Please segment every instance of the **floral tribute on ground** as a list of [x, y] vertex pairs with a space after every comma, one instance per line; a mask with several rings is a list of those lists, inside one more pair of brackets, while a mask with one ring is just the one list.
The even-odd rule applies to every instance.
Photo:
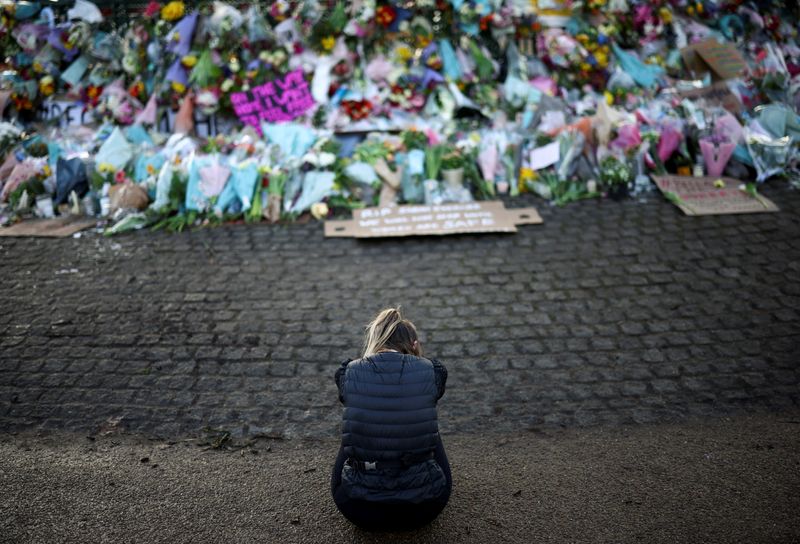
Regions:
[[35, 216], [82, 214], [98, 218], [111, 234], [145, 226], [175, 230], [233, 220], [277, 222], [308, 214], [318, 219], [347, 215], [356, 208], [397, 203], [460, 203], [529, 191], [557, 205], [590, 198], [628, 198], [655, 189], [652, 175], [727, 176], [741, 181], [755, 199], [758, 184], [774, 178], [800, 184], [800, 44], [797, 2], [718, 0], [529, 0], [319, 1], [230, 4], [220, 1], [150, 2], [117, 22], [89, 1], [81, 0], [68, 9], [58, 4], [0, 1], [0, 226]]

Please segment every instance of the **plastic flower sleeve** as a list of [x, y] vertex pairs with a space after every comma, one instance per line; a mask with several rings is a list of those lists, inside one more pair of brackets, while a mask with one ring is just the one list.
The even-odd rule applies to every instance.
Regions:
[[313, 130], [300, 124], [289, 123], [277, 124], [266, 124], [265, 122], [262, 126], [262, 132], [269, 142], [277, 144], [286, 157], [302, 157], [315, 142], [317, 138]]
[[79, 158], [75, 158], [68, 160], [59, 158], [57, 162], [56, 175], [56, 193], [53, 203], [57, 206], [62, 203], [66, 202], [71, 192], [75, 191], [78, 197], [83, 197], [89, 190], [88, 180], [85, 163]]
[[657, 153], [660, 160], [664, 162], [676, 151], [683, 138], [683, 133], [671, 124], [665, 124], [662, 128], [657, 147]]
[[713, 176], [720, 176], [728, 162], [736, 146], [735, 143], [727, 141], [716, 141], [711, 138], [704, 138], [699, 141], [700, 147], [707, 170], [708, 175]]
[[27, 158], [13, 168], [0, 193], [0, 202], [6, 202], [11, 194], [19, 185], [40, 173], [46, 163], [47, 158]]
[[620, 65], [633, 79], [638, 84], [644, 87], [651, 88], [655, 86], [660, 78], [664, 73], [664, 69], [659, 66], [650, 64], [645, 64], [633, 55], [622, 50], [616, 43], [612, 43], [612, 49]]
[[180, 59], [176, 59], [169, 69], [166, 75], [166, 81], [170, 82], [174, 88], [180, 91], [184, 91], [188, 83], [188, 73], [181, 63]]
[[567, 180], [574, 172], [576, 167], [575, 160], [582, 154], [586, 140], [584, 136], [580, 131], [574, 130], [568, 130], [559, 134], [558, 138], [560, 158], [556, 164], [556, 170], [558, 177], [561, 181]]
[[127, 140], [119, 127], [115, 127], [110, 135], [100, 148], [95, 157], [95, 164], [99, 165], [104, 163], [112, 165], [117, 170], [123, 169], [133, 157], [133, 149], [131, 145]]
[[481, 149], [478, 155], [478, 163], [484, 180], [489, 183], [493, 183], [499, 160], [499, 154], [496, 143], [492, 138], [486, 138], [486, 143], [481, 146]]
[[251, 43], [255, 43], [267, 40], [271, 38], [271, 32], [265, 17], [256, 4], [252, 4], [248, 9], [246, 16], [248, 31], [248, 38]]
[[214, 209], [218, 214], [227, 211], [239, 211], [244, 212], [250, 209], [257, 182], [260, 178], [257, 164], [253, 161], [248, 161], [244, 164], [232, 167], [231, 177], [220, 194]]
[[182, 57], [188, 54], [191, 48], [192, 39], [196, 25], [198, 16], [198, 12], [195, 11], [181, 19], [171, 32], [167, 36], [167, 43], [166, 50]]
[[758, 175], [756, 181], [760, 183], [773, 176], [786, 173], [786, 168], [792, 151], [792, 139], [789, 135], [778, 138], [774, 138], [746, 127], [745, 132], [745, 139], [749, 153], [753, 161]]
[[94, 24], [102, 22], [103, 18], [99, 8], [94, 4], [86, 0], [75, 0], [75, 5], [67, 12], [69, 19], [79, 19]]
[[143, 110], [139, 112], [134, 121], [135, 124], [146, 125], [156, 125], [157, 103], [156, 93], [152, 93]]
[[155, 174], [160, 171], [166, 159], [161, 153], [145, 154], [140, 154], [136, 161], [134, 172], [134, 180], [138, 183], [144, 182], [151, 177], [155, 177]]
[[174, 170], [170, 161], [166, 161], [163, 165], [159, 173], [156, 185], [156, 197], [154, 201], [151, 205], [151, 208], [156, 211], [160, 211], [169, 205], [170, 200], [169, 195], [173, 178]]
[[288, 211], [294, 213], [302, 212], [311, 207], [311, 205], [333, 194], [333, 188], [335, 176], [335, 172], [321, 171], [310, 171], [305, 174], [302, 184], [302, 190], [300, 196], [294, 204], [286, 209]]
[[190, 165], [185, 200], [185, 209], [198, 211], [205, 210], [209, 207], [209, 198], [219, 195], [223, 189], [231, 171], [223, 166], [219, 165], [216, 158], [209, 156], [195, 158]]
[[194, 94], [189, 94], [183, 98], [178, 112], [175, 118], [173, 132], [176, 134], [191, 134], [194, 130]]
[[69, 67], [61, 73], [61, 79], [73, 87], [78, 87], [89, 66], [89, 59], [86, 55], [81, 55], [73, 61]]

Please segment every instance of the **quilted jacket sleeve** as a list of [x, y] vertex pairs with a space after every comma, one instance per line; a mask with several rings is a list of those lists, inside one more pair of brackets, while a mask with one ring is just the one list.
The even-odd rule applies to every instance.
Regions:
[[446, 382], [448, 373], [446, 368], [441, 362], [436, 359], [431, 359], [432, 364], [433, 362], [436, 385], [438, 393], [437, 394], [437, 400], [443, 396], [445, 392]]
[[346, 358], [340, 363], [340, 367], [336, 370], [334, 378], [338, 389], [338, 394], [340, 403], [344, 404], [343, 393], [343, 381], [346, 368], [349, 362], [354, 359]]

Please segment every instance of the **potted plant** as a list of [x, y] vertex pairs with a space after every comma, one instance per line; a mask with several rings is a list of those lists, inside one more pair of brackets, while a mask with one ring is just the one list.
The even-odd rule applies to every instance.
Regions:
[[628, 185], [632, 177], [632, 172], [627, 163], [613, 156], [607, 156], [600, 162], [600, 182], [606, 190], [609, 197], [615, 200], [620, 200], [628, 196]]
[[454, 150], [442, 156], [441, 167], [441, 171], [443, 179], [449, 186], [456, 187], [460, 187], [463, 185], [464, 175], [464, 167], [465, 161], [463, 156], [458, 150]]

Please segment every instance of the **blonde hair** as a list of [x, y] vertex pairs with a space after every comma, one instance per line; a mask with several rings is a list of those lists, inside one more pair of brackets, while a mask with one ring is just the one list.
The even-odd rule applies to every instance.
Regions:
[[403, 318], [399, 308], [384, 308], [367, 326], [365, 330], [364, 351], [363, 356], [367, 357], [386, 349], [392, 349], [401, 353], [422, 356], [421, 347], [419, 343], [416, 328], [412, 322]]

